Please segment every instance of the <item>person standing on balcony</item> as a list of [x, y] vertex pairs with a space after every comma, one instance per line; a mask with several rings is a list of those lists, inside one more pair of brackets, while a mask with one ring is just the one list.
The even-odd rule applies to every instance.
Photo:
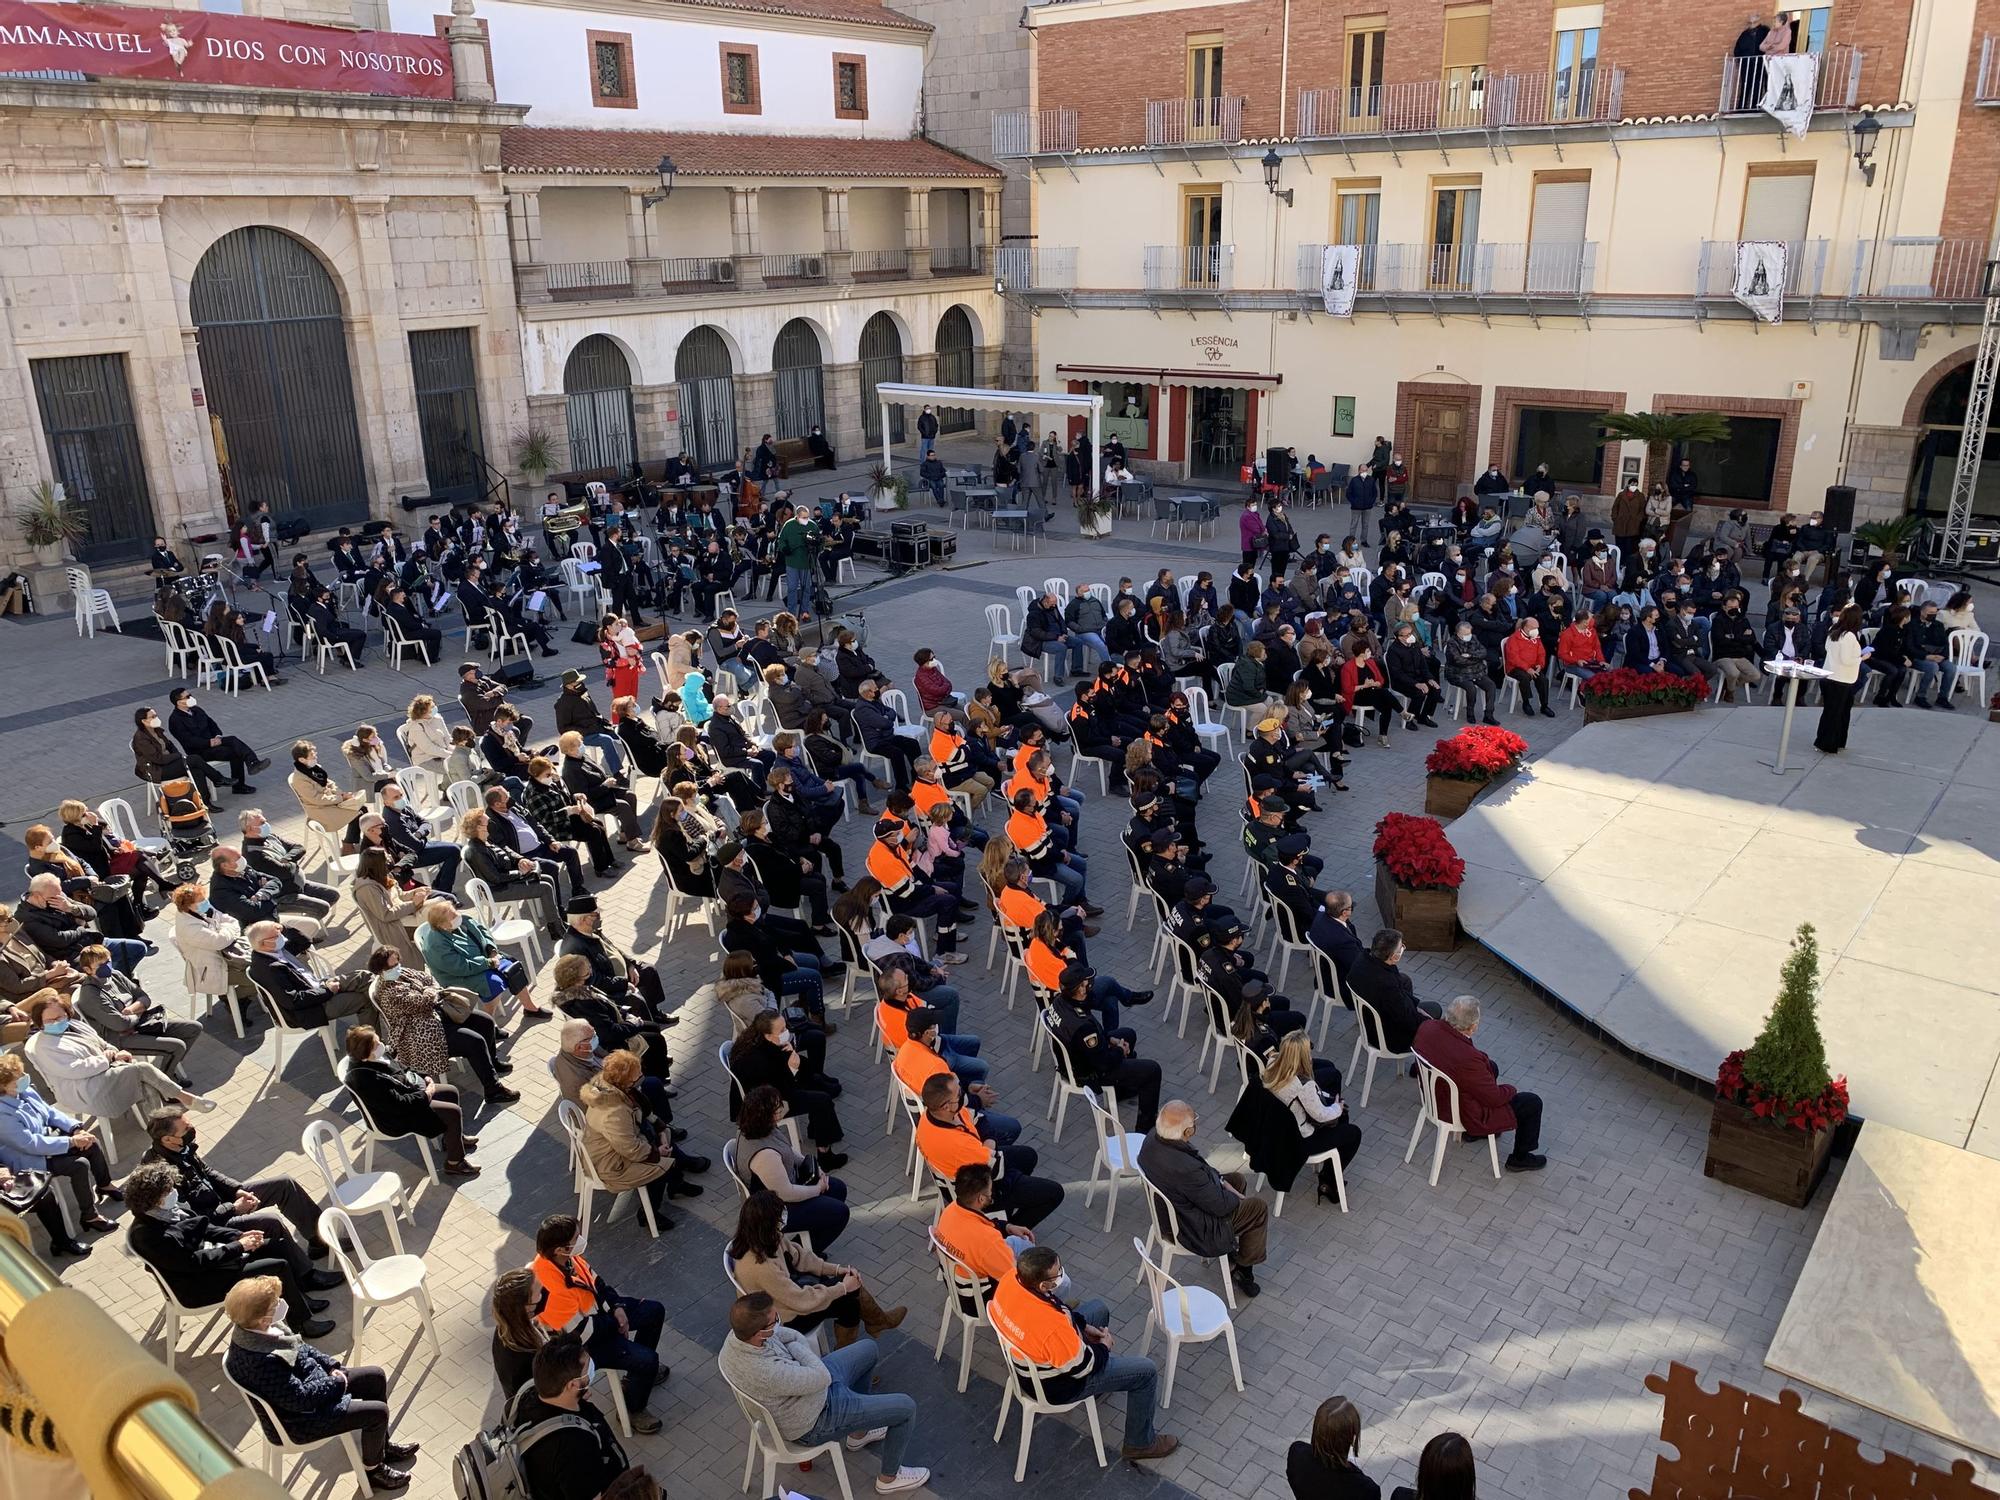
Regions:
[[1764, 67], [1761, 59], [1771, 30], [1762, 23], [1760, 14], [1754, 12], [1749, 15], [1744, 29], [1739, 35], [1732, 49], [1730, 66], [1734, 83], [1732, 107], [1736, 112], [1747, 112], [1755, 109], [1762, 94]]

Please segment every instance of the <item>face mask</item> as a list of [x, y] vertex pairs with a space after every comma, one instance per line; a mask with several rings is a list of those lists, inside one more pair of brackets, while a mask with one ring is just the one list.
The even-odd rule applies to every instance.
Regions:
[[793, 1040], [791, 1032], [787, 1029], [777, 1034], [776, 1040], [778, 1045], [787, 1047], [791, 1045]]
[[108, 959], [95, 970], [95, 976], [107, 980], [113, 972], [113, 965]]
[[281, 1298], [274, 1305], [271, 1321], [275, 1324], [282, 1324], [286, 1322], [289, 1309], [285, 1299]]
[[388, 981], [392, 981], [398, 978], [403, 971], [403, 966], [399, 964], [392, 966], [383, 972], [383, 978]]
[[196, 905], [195, 910], [202, 915], [207, 915], [211, 914], [213, 910], [212, 901], [204, 899]]
[[1461, 629], [1456, 632], [1457, 638], [1463, 641], [1468, 641], [1473, 637], [1470, 628], [1465, 629]]
[[582, 1376], [583, 1389], [587, 1390], [594, 1380], [596, 1372], [596, 1367], [593, 1360], [587, 1358], [585, 1367]]
[[1060, 1296], [1071, 1290], [1072, 1282], [1069, 1273], [1065, 1270], [1057, 1279], [1050, 1288], [1051, 1294]]
[[196, 1145], [197, 1133], [194, 1127], [191, 1125], [186, 1128], [182, 1136], [182, 1149], [191, 1149]]
[[180, 1196], [177, 1190], [166, 1193], [159, 1207], [159, 1214], [170, 1216], [178, 1212], [180, 1205]]
[[66, 1032], [70, 1027], [71, 1023], [68, 1018], [47, 1023], [44, 1029], [48, 1034], [60, 1035]]

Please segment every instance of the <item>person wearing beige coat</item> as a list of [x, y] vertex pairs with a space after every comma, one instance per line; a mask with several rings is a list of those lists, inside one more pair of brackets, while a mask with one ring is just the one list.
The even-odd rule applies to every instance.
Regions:
[[787, 1240], [783, 1234], [784, 1204], [769, 1190], [750, 1193], [740, 1208], [738, 1225], [728, 1250], [732, 1277], [743, 1294], [766, 1293], [772, 1298], [780, 1317], [795, 1331], [810, 1332], [829, 1319], [835, 1326], [833, 1342], [836, 1348], [850, 1344], [864, 1328], [871, 1339], [903, 1323], [907, 1308], [882, 1309], [854, 1267], [828, 1262], [803, 1242]]
[[450, 728], [436, 710], [434, 701], [429, 695], [420, 695], [411, 701], [405, 722], [397, 728], [397, 735], [413, 765], [443, 776], [454, 747]]
[[610, 1191], [646, 1191], [658, 1216], [666, 1197], [700, 1195], [701, 1186], [685, 1181], [685, 1174], [707, 1170], [707, 1159], [685, 1152], [676, 1155], [669, 1144], [659, 1143], [641, 1128], [642, 1104], [634, 1092], [644, 1071], [637, 1056], [621, 1049], [608, 1054], [599, 1073], [584, 1084], [579, 1091], [585, 1114], [583, 1147], [591, 1166]]
[[339, 826], [366, 809], [368, 799], [361, 792], [345, 793], [319, 765], [316, 747], [310, 741], [300, 740], [292, 748], [294, 770], [288, 778], [288, 785], [309, 820], [315, 820], [338, 834]]
[[420, 971], [425, 967], [424, 957], [415, 940], [414, 929], [423, 919], [423, 908], [432, 895], [428, 887], [419, 886], [405, 892], [391, 880], [388, 858], [379, 847], [363, 848], [350, 891], [374, 942], [395, 949], [405, 964]]

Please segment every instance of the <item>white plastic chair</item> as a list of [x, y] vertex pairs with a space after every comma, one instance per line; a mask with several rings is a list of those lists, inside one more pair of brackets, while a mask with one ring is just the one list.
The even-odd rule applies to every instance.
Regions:
[[559, 566], [564, 584], [571, 595], [580, 616], [595, 616], [603, 611], [602, 593], [595, 572], [585, 572], [578, 557], [560, 559]]
[[1221, 1298], [1201, 1287], [1188, 1287], [1174, 1278], [1148, 1255], [1145, 1243], [1135, 1236], [1132, 1242], [1140, 1257], [1143, 1274], [1149, 1286], [1151, 1304], [1137, 1354], [1144, 1358], [1156, 1324], [1164, 1331], [1169, 1346], [1161, 1386], [1161, 1409], [1169, 1408], [1181, 1345], [1188, 1343], [1202, 1344], [1221, 1336], [1226, 1342], [1237, 1392], [1245, 1390], [1231, 1314]]
[[117, 610], [109, 591], [93, 586], [88, 568], [70, 567], [65, 570], [65, 577], [73, 597], [75, 622], [79, 636], [93, 637], [100, 621], [109, 629], [122, 633]]
[[1066, 609], [1072, 598], [1072, 589], [1069, 580], [1059, 577], [1053, 577], [1042, 581], [1041, 591], [1046, 594], [1055, 594], [1060, 607]]
[[1007, 1370], [1002, 1386], [1003, 1395], [993, 1441], [1000, 1442], [1011, 1406], [1018, 1402], [1022, 1413], [1021, 1432], [1014, 1475], [1016, 1484], [1024, 1479], [1029, 1454], [1033, 1419], [1040, 1415], [1056, 1415], [1082, 1407], [1085, 1411], [1099, 1466], [1108, 1467], [1102, 1432], [1094, 1396], [1084, 1396], [1069, 1402], [1053, 1402], [1047, 1395], [1044, 1380], [1058, 1374], [1053, 1368], [1037, 1365], [1012, 1349], [992, 1319], [990, 1304], [987, 1310], [988, 1325], [993, 1326]]
[[[420, 1132], [393, 1133], [384, 1130], [374, 1119], [358, 1092], [348, 1088], [349, 1097], [354, 1100], [363, 1125], [361, 1164], [363, 1172], [373, 1172], [374, 1151], [378, 1143], [386, 1144], [405, 1139], [414, 1141], [431, 1183], [442, 1185], [428, 1137]], [[343, 1059], [336, 1067], [336, 1074], [342, 1086], [346, 1088], [348, 1065]]]
[[445, 790], [446, 800], [454, 816], [454, 826], [470, 812], [484, 810], [483, 789], [476, 783], [469, 780], [462, 780], [449, 784]]
[[[267, 1016], [271, 1030], [270, 1041], [273, 1052], [271, 1073], [259, 1091], [259, 1097], [270, 1088], [285, 1065], [287, 1039], [305, 1040], [309, 1033], [308, 1029], [290, 1023], [267, 990], [253, 980], [252, 987]], [[331, 1067], [337, 1076], [343, 1076], [343, 1066], [335, 1023], [331, 1020], [309, 1031], [318, 1036], [325, 1046]]]
[[385, 613], [381, 616], [384, 630], [384, 648], [387, 659], [392, 667], [400, 670], [403, 656], [414, 652], [422, 663], [426, 660], [425, 646], [421, 640], [413, 640], [405, 636], [394, 617]]
[[974, 1342], [978, 1329], [985, 1325], [983, 1280], [956, 1259], [937, 1238], [934, 1229], [928, 1229], [927, 1236], [945, 1288], [941, 1318], [934, 1353], [934, 1362], [940, 1360], [954, 1317], [960, 1326], [961, 1344], [957, 1390], [964, 1394], [969, 1382]]
[[[202, 991], [197, 988], [192, 967], [183, 951], [184, 987], [188, 993], [190, 1019], [201, 1019], [219, 1000], [227, 1005], [238, 1037], [243, 1038], [246, 1034], [238, 998], [226, 982], [220, 993]], [[204, 1008], [197, 1003], [207, 1000], [207, 1004]], [[180, 951], [176, 941], [176, 952]]]
[[1990, 665], [1990, 642], [1988, 633], [1961, 628], [1951, 631], [1948, 640], [1947, 661], [1956, 668], [1952, 691], [1955, 696], [1962, 685], [1974, 679], [1978, 681], [1978, 692], [1974, 700], [1975, 708], [1990, 701], [1987, 676]]
[[345, 1455], [363, 1498], [374, 1494], [355, 1430], [316, 1439], [300, 1440], [291, 1436], [274, 1408], [238, 1383], [225, 1367], [223, 1373], [231, 1386], [242, 1397], [252, 1414], [252, 1425], [262, 1441], [265, 1472], [275, 1480], [283, 1484], [283, 1460], [285, 1456], [305, 1453], [336, 1442]]
[[[1178, 1244], [1179, 1229], [1177, 1213], [1172, 1204], [1145, 1176], [1143, 1169], [1138, 1168], [1135, 1160], [1135, 1173], [1140, 1178], [1142, 1195], [1146, 1201], [1151, 1222], [1148, 1236], [1141, 1253], [1149, 1252], [1157, 1245], [1160, 1250], [1159, 1268], [1163, 1271], [1170, 1271], [1174, 1256], [1178, 1254], [1194, 1254]], [[1236, 1305], [1229, 1265], [1226, 1257], [1195, 1257], [1203, 1261], [1213, 1260], [1218, 1267], [1225, 1300], [1232, 1310]]]
[[1220, 739], [1223, 753], [1227, 754], [1231, 747], [1230, 732], [1227, 725], [1213, 718], [1211, 705], [1205, 688], [1197, 683], [1188, 687], [1186, 693], [1188, 699], [1190, 726], [1203, 743]]
[[191, 1322], [203, 1325], [196, 1342], [197, 1348], [222, 1315], [222, 1302], [194, 1307], [181, 1303], [157, 1268], [140, 1256], [140, 1262], [154, 1282], [163, 1299], [162, 1315], [165, 1363], [171, 1373], [175, 1369], [177, 1348], [183, 1322]]
[[766, 1407], [729, 1383], [725, 1372], [724, 1377], [748, 1425], [749, 1435], [741, 1489], [748, 1492], [760, 1453], [762, 1458], [762, 1485], [758, 1493], [763, 1496], [777, 1494], [776, 1471], [780, 1464], [798, 1466], [828, 1455], [844, 1500], [854, 1500], [844, 1458], [842, 1435], [810, 1448], [798, 1446], [785, 1439]]
[[133, 808], [125, 798], [115, 797], [98, 804], [97, 813], [104, 819], [108, 829], [118, 839], [132, 843], [142, 852], [149, 855], [161, 855], [170, 851], [170, 841], [164, 837], [144, 835], [141, 831]]
[[[1448, 1143], [1455, 1137], [1465, 1133], [1459, 1093], [1456, 1082], [1426, 1061], [1420, 1054], [1413, 1054], [1418, 1070], [1418, 1083], [1420, 1090], [1420, 1112], [1414, 1126], [1405, 1159], [1406, 1163], [1411, 1162], [1425, 1126], [1433, 1126], [1437, 1131], [1428, 1181], [1431, 1188], [1436, 1186]], [[1486, 1136], [1493, 1175], [1497, 1180], [1501, 1175], [1497, 1134]], [[1436, 1102], [1439, 1084], [1445, 1088], [1448, 1102], [1446, 1110], [1440, 1111]]]
[[[540, 932], [535, 922], [520, 916], [503, 918], [490, 886], [477, 876], [466, 879], [466, 896], [478, 921], [487, 928], [496, 948], [517, 950], [531, 981], [536, 977], [543, 960]], [[514, 909], [518, 911], [523, 903], [514, 903]]]
[[[1082, 592], [1098, 601], [1109, 617], [1113, 614], [1113, 603], [1114, 595], [1110, 585], [1100, 583], [1087, 586]], [[1066, 592], [1063, 597], [1065, 607], [1069, 601]]]
[[1115, 1091], [1107, 1086], [1101, 1090], [1102, 1103], [1095, 1092], [1083, 1091], [1097, 1141], [1097, 1151], [1086, 1187], [1086, 1209], [1094, 1200], [1094, 1194], [1101, 1182], [1108, 1187], [1104, 1229], [1109, 1233], [1114, 1216], [1120, 1178], [1141, 1176], [1137, 1163], [1144, 1137], [1141, 1133], [1125, 1131], [1116, 1112]]
[[1350, 1081], [1362, 1057], [1368, 1057], [1361, 1098], [1361, 1107], [1366, 1108], [1372, 1086], [1372, 1077], [1377, 1061], [1386, 1061], [1394, 1068], [1400, 1068], [1412, 1059], [1413, 1053], [1390, 1051], [1386, 1045], [1386, 1035], [1380, 1015], [1369, 1002], [1350, 991], [1357, 1017], [1355, 1047], [1345, 1076]]
[[907, 726], [915, 726], [917, 721], [912, 718], [907, 695], [900, 689], [888, 689], [881, 692], [880, 700], [895, 716], [899, 724]]
[[593, 1200], [597, 1192], [611, 1193], [613, 1200], [606, 1222], [607, 1227], [620, 1218], [620, 1201], [628, 1196], [635, 1198], [653, 1239], [658, 1239], [659, 1230], [650, 1195], [645, 1188], [623, 1190], [615, 1193], [606, 1184], [590, 1159], [584, 1140], [584, 1112], [569, 1100], [559, 1100], [557, 1108], [559, 1122], [572, 1144], [578, 1184], [577, 1220], [586, 1227], [591, 1221]]
[[344, 660], [351, 670], [358, 670], [351, 648], [345, 641], [331, 641], [322, 636], [309, 619], [305, 625], [302, 655], [309, 654], [313, 656], [320, 674], [325, 675], [329, 659]]
[[405, 1253], [396, 1219], [410, 1219], [410, 1199], [398, 1175], [387, 1171], [357, 1171], [338, 1130], [326, 1120], [309, 1121], [302, 1135], [301, 1148], [319, 1171], [332, 1205], [351, 1215], [381, 1213], [396, 1255]]
[[1004, 664], [1007, 660], [1009, 648], [1018, 646], [1021, 637], [1014, 631], [1011, 611], [1003, 604], [991, 604], [986, 607], [985, 613], [990, 635], [989, 660], [999, 660]]
[[226, 686], [233, 697], [239, 695], [241, 682], [248, 675], [268, 691], [273, 690], [267, 673], [260, 659], [244, 660], [234, 640], [220, 636], [211, 643], [205, 635], [196, 638], [200, 649], [205, 653], [198, 674], [198, 681], [206, 687], [211, 681], [220, 682], [226, 677]]
[[1058, 1036], [1052, 1011], [1045, 1006], [1039, 1009], [1034, 1040], [1038, 1043], [1045, 1042], [1054, 1059], [1051, 1093], [1047, 1114], [1054, 1122], [1051, 1139], [1053, 1143], [1060, 1141], [1070, 1101], [1073, 1097], [1089, 1100], [1092, 1092], [1076, 1081], [1072, 1061]]
[[161, 630], [167, 653], [166, 669], [171, 675], [186, 677], [190, 669], [198, 668], [201, 657], [201, 651], [188, 628], [178, 622], [155, 616]]
[[421, 1256], [399, 1253], [377, 1259], [369, 1255], [349, 1215], [340, 1208], [328, 1208], [319, 1215], [320, 1238], [332, 1248], [334, 1263], [347, 1282], [352, 1301], [354, 1325], [351, 1352], [358, 1352], [369, 1321], [379, 1309], [408, 1301], [414, 1303], [422, 1330], [431, 1343], [434, 1358], [441, 1359], [441, 1348], [435, 1329], [435, 1313], [426, 1288], [427, 1264]]

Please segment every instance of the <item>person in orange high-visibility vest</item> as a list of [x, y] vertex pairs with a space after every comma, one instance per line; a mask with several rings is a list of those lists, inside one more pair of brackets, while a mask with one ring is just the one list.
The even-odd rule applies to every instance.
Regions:
[[892, 1057], [892, 1069], [903, 1084], [919, 1097], [929, 1079], [947, 1071], [959, 1079], [962, 1089], [979, 1108], [980, 1136], [994, 1145], [1010, 1145], [1021, 1135], [1020, 1121], [992, 1110], [998, 1096], [983, 1082], [989, 1071], [988, 1064], [977, 1056], [980, 1038], [967, 1035], [943, 1036], [937, 1013], [921, 1006], [906, 1012], [906, 1040]]
[[996, 778], [986, 773], [973, 763], [969, 741], [959, 730], [950, 713], [940, 712], [934, 717], [927, 751], [939, 768], [947, 785], [954, 789], [964, 788], [971, 794], [975, 809], [980, 805], [996, 783]]
[[994, 1207], [1012, 1222], [1033, 1229], [1062, 1203], [1065, 1190], [1060, 1182], [1033, 1176], [1039, 1153], [1017, 1142], [1003, 1145], [987, 1140], [983, 1134], [984, 1117], [963, 1105], [960, 1082], [948, 1071], [931, 1076], [922, 1089], [923, 1112], [916, 1125], [916, 1146], [935, 1176], [949, 1183], [962, 1167], [975, 1164], [991, 1167], [996, 1174]]
[[1065, 851], [1059, 846], [1048, 823], [1036, 810], [1034, 794], [1026, 789], [1015, 793], [1005, 830], [1021, 858], [1026, 859], [1035, 874], [1054, 879], [1062, 889], [1064, 902], [1082, 905], [1087, 916], [1099, 915], [1103, 909], [1090, 905], [1086, 892], [1088, 866], [1084, 856], [1074, 851]]
[[910, 827], [896, 818], [883, 818], [875, 826], [875, 838], [867, 854], [868, 873], [879, 884], [892, 912], [918, 918], [931, 917], [936, 921], [936, 950], [940, 955], [956, 951], [961, 911], [969, 914], [972, 905], [918, 875], [903, 849]]
[[536, 1233], [536, 1254], [530, 1268], [545, 1298], [536, 1318], [552, 1336], [567, 1334], [579, 1339], [599, 1367], [621, 1371], [626, 1402], [635, 1432], [658, 1433], [661, 1420], [645, 1409], [651, 1390], [664, 1373], [656, 1350], [664, 1328], [665, 1308], [658, 1302], [621, 1296], [596, 1274], [575, 1247], [581, 1228], [575, 1216], [558, 1213], [543, 1220]]
[[1135, 1462], [1162, 1458], [1178, 1449], [1177, 1439], [1154, 1432], [1157, 1370], [1150, 1359], [1113, 1354], [1108, 1333], [1109, 1309], [1103, 1301], [1095, 1299], [1072, 1305], [1060, 1299], [1068, 1284], [1056, 1251], [1037, 1244], [1019, 1254], [1013, 1274], [1001, 1278], [988, 1305], [989, 1314], [1000, 1340], [1015, 1357], [1044, 1368], [1041, 1385], [1049, 1402], [1061, 1404], [1118, 1391], [1127, 1393], [1125, 1425], [1120, 1457]]
[[[1046, 781], [1051, 785], [1054, 805], [1069, 826], [1073, 843], [1082, 809], [1081, 799], [1054, 775], [1052, 758], [1041, 763], [1049, 769], [1034, 772], [1037, 779]], [[1008, 764], [1009, 780], [1024, 774], [1038, 753], [1048, 757], [1047, 732], [1039, 723], [1029, 725], [1021, 730], [1021, 742]]]
[[[1037, 919], [1050, 909], [1029, 888], [1030, 866], [1016, 854], [1003, 867], [1002, 886], [995, 900], [1001, 920], [1018, 929], [1024, 943], [1034, 930]], [[1069, 904], [1057, 913], [1064, 945], [1081, 957], [1085, 956], [1084, 941], [1097, 935], [1100, 929], [1083, 921], [1083, 907]]]
[[927, 818], [933, 808], [942, 805], [952, 805], [950, 833], [957, 842], [975, 848], [983, 849], [989, 837], [985, 829], [968, 817], [963, 807], [952, 803], [952, 789], [948, 787], [935, 762], [927, 755], [914, 762], [914, 777], [908, 794], [917, 818]]
[[996, 1221], [992, 1214], [994, 1177], [991, 1167], [975, 1163], [960, 1167], [953, 1179], [953, 1200], [944, 1207], [932, 1231], [939, 1244], [962, 1267], [980, 1279], [983, 1298], [991, 1296], [1000, 1279], [1014, 1272], [1016, 1255], [1034, 1244], [1032, 1231], [1023, 1226]]

